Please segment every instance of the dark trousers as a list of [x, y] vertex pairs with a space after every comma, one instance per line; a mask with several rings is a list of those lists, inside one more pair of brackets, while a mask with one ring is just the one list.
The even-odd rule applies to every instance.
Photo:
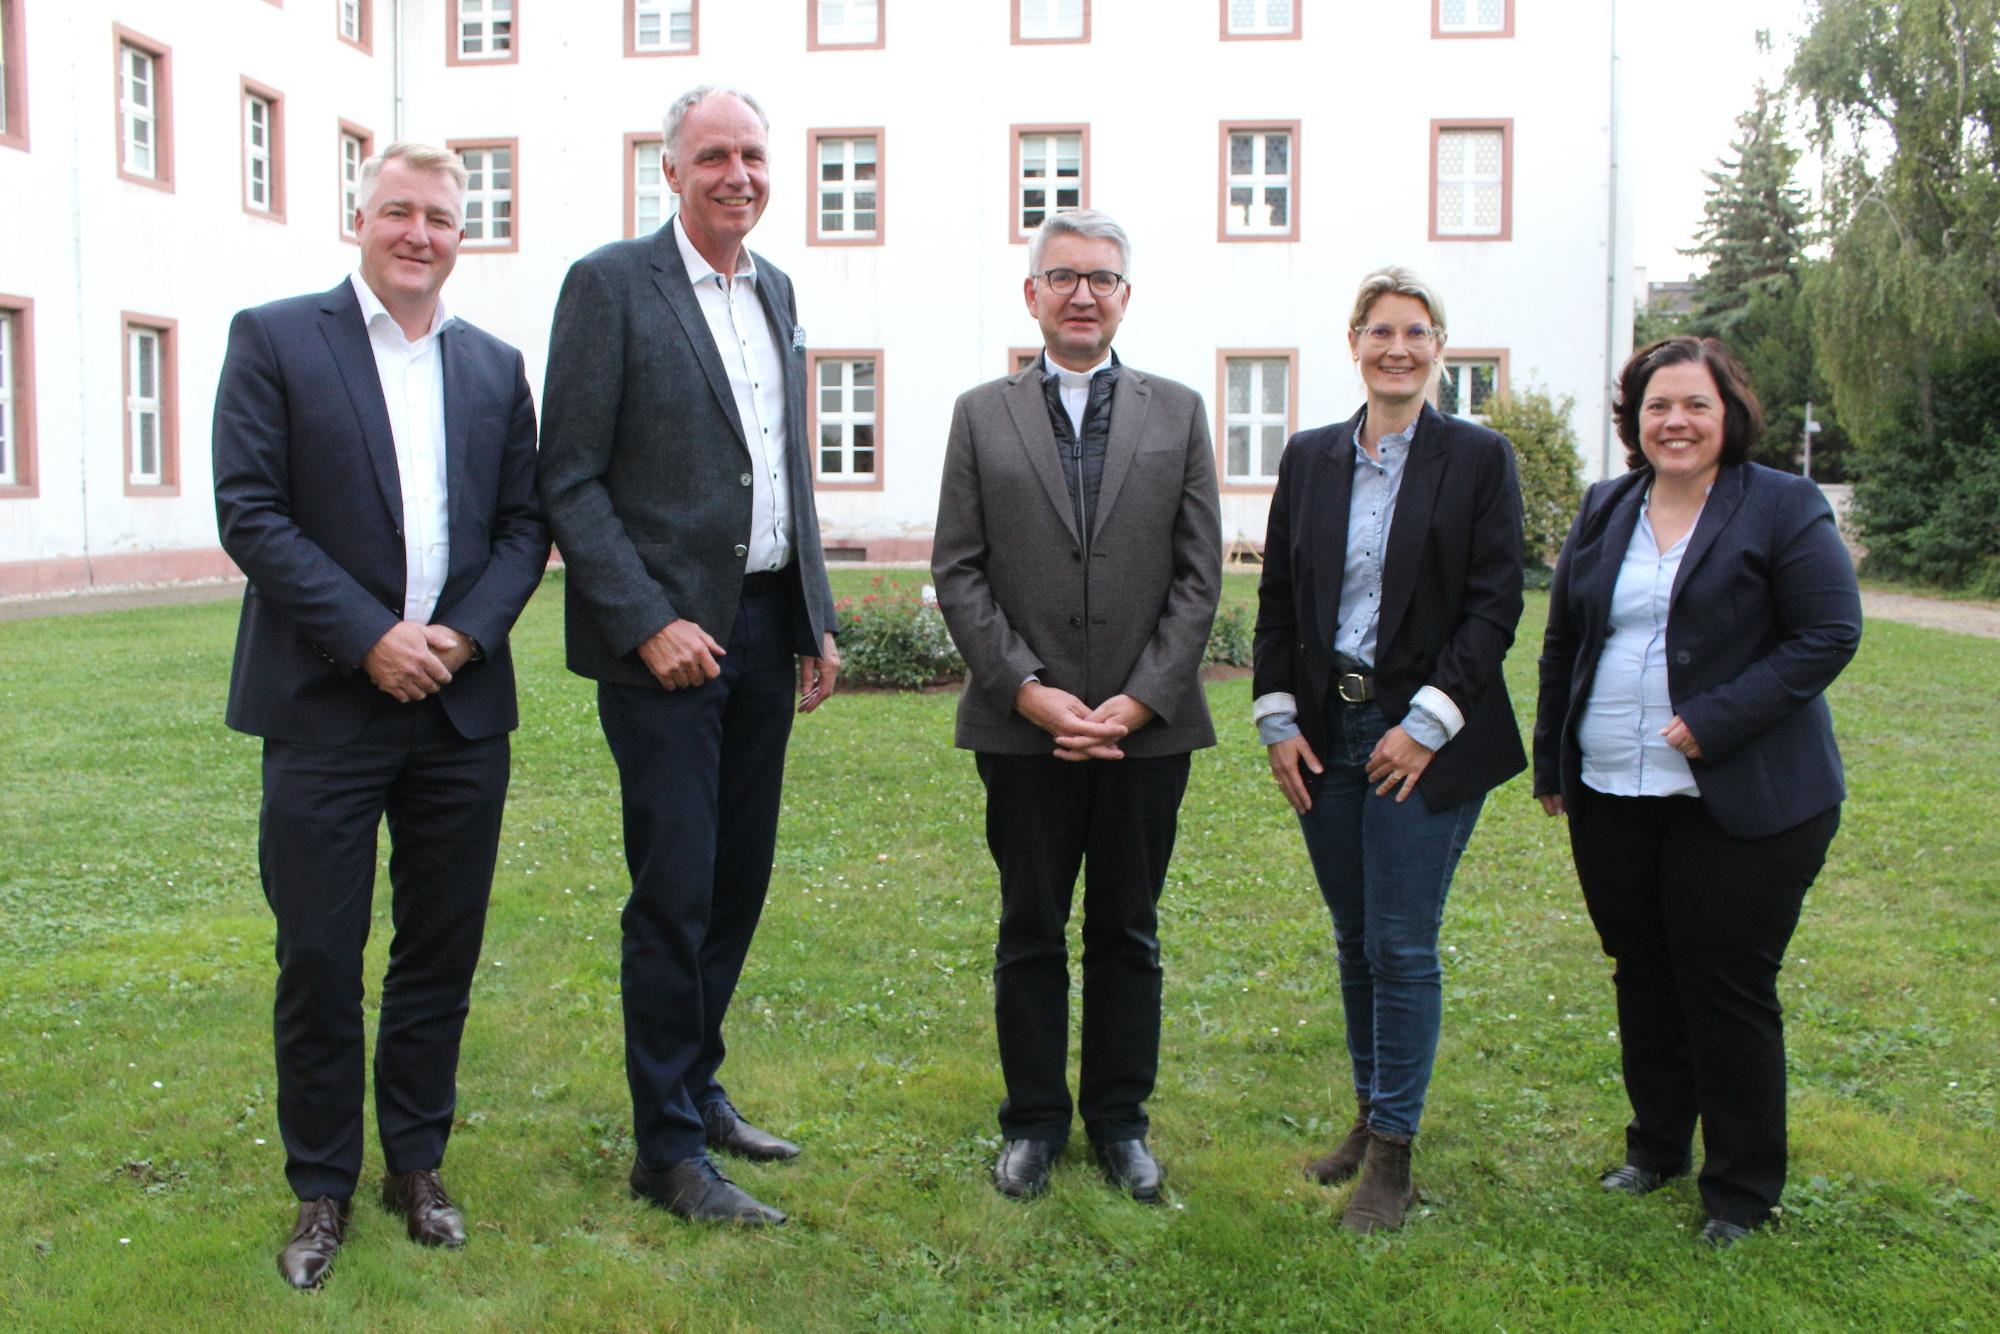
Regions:
[[1084, 877], [1082, 1044], [1078, 1110], [1093, 1141], [1144, 1137], [1149, 1125], [1143, 1104], [1153, 1091], [1158, 1065], [1162, 982], [1156, 916], [1190, 768], [1189, 755], [1071, 763], [1051, 756], [979, 753], [975, 760], [987, 793], [986, 838], [1000, 874], [1001, 905], [994, 976], [997, 1032], [1006, 1094], [998, 1115], [1004, 1137], [1065, 1142], [1073, 1109], [1066, 1081], [1069, 985], [1065, 933], [1079, 867]]
[[1840, 819], [1838, 806], [1772, 838], [1736, 839], [1717, 826], [1697, 797], [1625, 798], [1587, 791], [1571, 810], [1571, 842], [1586, 903], [1614, 969], [1624, 1077], [1634, 1116], [1627, 1130], [1628, 1161], [1668, 1175], [1687, 1170], [1697, 1118], [1701, 1125], [1705, 1157], [1698, 1185], [1709, 1215], [1745, 1227], [1763, 1223], [1779, 1199], [1786, 1175], [1785, 1056], [1777, 977], [1806, 893], [1822, 865]]
[[288, 1181], [300, 1199], [351, 1197], [358, 1181], [363, 1145], [363, 954], [370, 927], [379, 825], [386, 813], [390, 831], [393, 939], [382, 989], [374, 1069], [377, 1122], [388, 1172], [436, 1168], [442, 1161], [455, 1110], [455, 1072], [482, 936], [508, 782], [510, 746], [506, 735], [469, 742], [458, 735], [436, 699], [401, 705], [384, 695], [359, 739], [342, 747], [265, 741], [259, 852], [264, 893], [276, 919], [278, 976], [274, 1017], [280, 1131], [286, 1148]]
[[724, 1057], [722, 1024], [765, 901], [774, 854], [786, 749], [793, 716], [794, 650], [790, 599], [781, 589], [742, 598], [718, 677], [697, 688], [675, 690], [602, 684], [599, 689], [600, 721], [620, 773], [625, 850], [633, 888], [623, 913], [622, 988], [627, 1064], [638, 1156], [648, 1164], [662, 1167], [706, 1152], [700, 1108], [726, 1095], [716, 1075]]

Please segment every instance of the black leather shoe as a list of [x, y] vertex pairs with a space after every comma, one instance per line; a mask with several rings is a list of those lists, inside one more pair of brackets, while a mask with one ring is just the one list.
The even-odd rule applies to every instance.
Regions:
[[702, 1110], [707, 1145], [712, 1148], [757, 1161], [780, 1161], [795, 1158], [801, 1152], [797, 1145], [750, 1125], [726, 1098], [707, 1104]]
[[1598, 1182], [1605, 1192], [1623, 1193], [1634, 1196], [1642, 1196], [1662, 1188], [1670, 1177], [1629, 1162], [1603, 1174]]
[[294, 1229], [287, 1243], [276, 1258], [279, 1271], [293, 1287], [304, 1290], [318, 1287], [327, 1275], [344, 1237], [350, 1210], [349, 1201], [327, 1197], [300, 1202]]
[[1699, 1243], [1717, 1250], [1726, 1249], [1749, 1234], [1750, 1229], [1719, 1219], [1711, 1218], [1704, 1225], [1698, 1239]]
[[382, 1199], [385, 1209], [404, 1215], [408, 1237], [419, 1244], [457, 1249], [465, 1244], [466, 1234], [462, 1213], [448, 1197], [436, 1168], [386, 1176], [383, 1185]]
[[655, 1168], [636, 1160], [629, 1178], [632, 1195], [689, 1220], [755, 1226], [782, 1226], [788, 1219], [784, 1213], [762, 1203], [738, 1187], [704, 1156], [681, 1161], [663, 1168]]
[[1052, 1141], [1029, 1139], [1013, 1139], [1006, 1142], [993, 1170], [994, 1185], [999, 1192], [1011, 1198], [1024, 1199], [1041, 1195], [1047, 1189], [1053, 1164], [1062, 1146]]
[[1137, 1201], [1148, 1204], [1159, 1203], [1164, 1174], [1163, 1169], [1142, 1138], [1116, 1141], [1092, 1141], [1093, 1152], [1106, 1178], [1115, 1186], [1128, 1192]]

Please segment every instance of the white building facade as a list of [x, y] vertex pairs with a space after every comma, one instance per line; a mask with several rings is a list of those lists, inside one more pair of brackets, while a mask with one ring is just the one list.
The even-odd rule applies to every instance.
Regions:
[[1494, 391], [1531, 384], [1573, 396], [1586, 476], [1611, 468], [1607, 386], [1630, 346], [1630, 218], [1618, 167], [1613, 5], [1539, 0], [963, 0], [0, 0], [0, 421], [0, 593], [228, 573], [216, 544], [207, 442], [228, 319], [240, 307], [334, 285], [358, 260], [344, 225], [360, 157], [400, 136], [455, 146], [473, 171], [466, 240], [444, 298], [452, 311], [521, 346], [538, 387], [555, 298], [568, 265], [603, 242], [652, 230], [672, 212], [656, 162], [663, 106], [694, 83], [734, 83], [757, 95], [772, 119], [772, 199], [751, 245], [794, 277], [808, 343], [819, 507], [830, 555], [882, 561], [926, 558], [950, 405], [964, 388], [1009, 371], [1040, 342], [1021, 295], [1027, 231], [1047, 208], [1106, 209], [1133, 235], [1132, 303], [1117, 346], [1123, 360], [1202, 391], [1216, 438], [1225, 540], [1239, 551], [1259, 547], [1279, 450], [1290, 431], [1351, 415], [1362, 393], [1344, 338], [1351, 293], [1365, 271], [1391, 262], [1415, 266], [1443, 296], [1450, 334], [1440, 405], [1475, 414]]

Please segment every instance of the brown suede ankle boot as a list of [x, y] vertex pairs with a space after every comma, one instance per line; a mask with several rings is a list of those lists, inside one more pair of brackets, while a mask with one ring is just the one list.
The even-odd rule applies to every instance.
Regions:
[[1342, 1221], [1345, 1228], [1361, 1234], [1398, 1229], [1402, 1226], [1408, 1208], [1415, 1198], [1415, 1188], [1411, 1176], [1411, 1144], [1370, 1132], [1359, 1183], [1350, 1199]]
[[1355, 1122], [1346, 1137], [1332, 1150], [1307, 1166], [1306, 1175], [1320, 1184], [1331, 1186], [1347, 1180], [1358, 1172], [1366, 1152], [1369, 1137], [1368, 1121], [1371, 1105], [1367, 1098], [1359, 1098]]

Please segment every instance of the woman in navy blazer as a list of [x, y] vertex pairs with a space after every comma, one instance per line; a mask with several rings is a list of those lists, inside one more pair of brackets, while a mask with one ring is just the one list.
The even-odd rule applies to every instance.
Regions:
[[1360, 1233], [1398, 1227], [1414, 1194], [1409, 1166], [1441, 1026], [1438, 932], [1450, 882], [1488, 792], [1528, 763], [1500, 671], [1522, 609], [1522, 508], [1511, 449], [1504, 437], [1475, 423], [1441, 415], [1423, 397], [1446, 338], [1438, 295], [1408, 270], [1393, 267], [1364, 279], [1350, 318], [1349, 343], [1367, 392], [1366, 405], [1351, 420], [1296, 434], [1282, 456], [1268, 522], [1255, 642], [1254, 713], [1277, 785], [1295, 810], [1334, 929], [1358, 1115], [1346, 1139], [1306, 1171], [1325, 1185], [1360, 1176], [1342, 1223]]
[[1557, 565], [1542, 656], [1534, 751], [1534, 791], [1549, 815], [1566, 814], [1579, 881], [1606, 954], [1614, 959], [1623, 1071], [1634, 1115], [1626, 1131], [1626, 1163], [1601, 1177], [1603, 1189], [1642, 1196], [1689, 1169], [1696, 1119], [1703, 1129], [1704, 1242], [1726, 1246], [1771, 1217], [1786, 1170], [1784, 1045], [1776, 978], [1803, 902], [1837, 828], [1844, 784], [1824, 691], [1855, 653], [1862, 627], [1854, 569], [1816, 484], [1746, 461], [1763, 421], [1740, 365], [1717, 339], [1677, 336], [1640, 349], [1622, 370], [1614, 413], [1631, 471], [1590, 487]]

